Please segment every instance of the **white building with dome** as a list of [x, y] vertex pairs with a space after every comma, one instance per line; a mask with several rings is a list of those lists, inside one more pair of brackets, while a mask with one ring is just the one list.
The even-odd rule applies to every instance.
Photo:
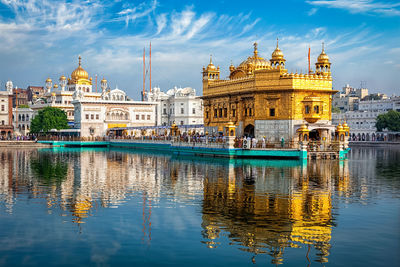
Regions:
[[103, 78], [100, 82], [101, 92], [93, 91], [91, 76], [89, 79], [88, 72], [82, 68], [81, 57], [79, 56], [78, 67], [72, 72], [70, 77], [68, 78], [63, 75], [59, 78], [59, 84], [54, 84], [51, 78], [46, 79], [46, 87], [47, 91], [43, 98], [35, 98], [31, 106], [32, 110], [36, 113], [41, 109], [49, 106], [59, 108], [65, 111], [71, 128], [75, 129], [81, 137], [102, 137], [107, 134], [108, 129], [115, 127], [129, 127], [152, 126], [156, 126], [156, 103], [138, 101], [134, 101], [128, 97], [124, 91], [118, 88], [112, 89], [109, 88], [107, 80]]
[[156, 111], [157, 125], [164, 125], [162, 126], [172, 125], [174, 122], [178, 125], [203, 125], [203, 105], [202, 99], [198, 96], [196, 96], [196, 90], [190, 87], [180, 88], [176, 87], [169, 89], [166, 93], [161, 91], [159, 87], [154, 87], [151, 92], [146, 92], [145, 97], [145, 102], [152, 102], [156, 103]]

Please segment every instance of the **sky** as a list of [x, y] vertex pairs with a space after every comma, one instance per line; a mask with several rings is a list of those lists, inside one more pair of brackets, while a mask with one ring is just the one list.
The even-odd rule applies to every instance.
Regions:
[[[134, 99], [139, 100], [143, 84], [143, 49], [146, 48], [146, 63], [148, 63], [150, 41], [152, 46], [152, 86], [158, 86], [164, 91], [174, 87], [194, 87], [202, 95], [202, 67], [207, 65], [212, 54], [213, 63], [221, 67], [221, 77], [228, 77], [231, 62], [236, 66], [252, 54], [254, 41], [258, 43], [259, 55], [269, 60], [279, 37], [279, 45], [285, 56], [287, 69], [291, 72], [306, 72], [308, 65], [307, 61], [308, 47], [311, 46], [311, 63], [313, 67], [323, 43], [332, 63], [333, 88], [339, 90], [346, 84], [359, 88], [362, 82], [372, 92], [400, 95], [400, 2], [376, 0], [327, 0], [245, 1], [173, 0], [119, 1], [5, 0], [0, 0], [0, 85], [3, 89], [7, 80], [13, 80], [14, 86], [25, 88], [29, 85], [43, 86], [48, 76], [57, 82], [61, 75], [69, 76], [78, 64], [78, 56], [82, 55], [82, 65], [94, 82], [96, 73], [99, 81], [104, 77], [108, 80], [110, 87], [123, 89]], [[149, 73], [147, 69], [145, 90], [149, 90]]]

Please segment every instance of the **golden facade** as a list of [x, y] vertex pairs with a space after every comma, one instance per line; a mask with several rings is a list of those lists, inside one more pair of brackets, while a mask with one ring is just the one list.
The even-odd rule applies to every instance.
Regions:
[[249, 135], [258, 138], [265, 136], [268, 140], [297, 140], [296, 131], [302, 124], [306, 124], [311, 133], [310, 137], [330, 139], [330, 133], [335, 130], [331, 124], [331, 109], [332, 95], [337, 92], [332, 89], [332, 78], [330, 69], [331, 63], [323, 48], [317, 60], [316, 69], [306, 74], [298, 73], [289, 73], [285, 66], [285, 58], [277, 43], [276, 48], [269, 61], [259, 56], [257, 46], [255, 42], [253, 55], [249, 57], [238, 66], [231, 65], [229, 79], [220, 79], [220, 69], [211, 62], [203, 71], [204, 124], [206, 129], [210, 134], [224, 131], [224, 127], [230, 122], [234, 123], [237, 128], [236, 135]]

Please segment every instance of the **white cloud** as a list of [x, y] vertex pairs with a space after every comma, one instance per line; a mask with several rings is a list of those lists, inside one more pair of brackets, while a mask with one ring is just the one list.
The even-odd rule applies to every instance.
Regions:
[[[95, 73], [105, 75], [112, 85], [117, 83], [136, 99], [142, 80], [142, 59], [143, 47], [152, 42], [153, 85], [160, 85], [164, 90], [176, 85], [195, 87], [201, 94], [201, 67], [208, 64], [209, 55], [213, 54], [214, 63], [221, 66], [221, 76], [226, 78], [231, 59], [236, 66], [252, 54], [254, 40], [259, 42], [259, 54], [269, 60], [276, 43], [276, 36], [280, 37], [279, 45], [287, 60], [287, 68], [291, 71], [306, 71], [308, 46], [311, 45], [313, 64], [321, 50], [321, 43], [325, 42], [326, 50], [333, 63], [334, 82], [340, 84], [353, 81], [351, 63], [364, 65], [365, 72], [353, 77], [376, 75], [376, 66], [390, 59], [400, 63], [400, 52], [385, 43], [377, 42], [380, 36], [369, 31], [365, 24], [354, 30], [333, 34], [330, 27], [319, 26], [306, 31], [296, 32], [291, 29], [277, 29], [275, 25], [266, 26], [260, 18], [254, 17], [251, 13], [235, 15], [219, 14], [208, 12], [198, 13], [193, 6], [185, 7], [181, 10], [163, 10], [163, 13], [157, 13], [157, 2], [145, 3], [134, 6], [124, 6], [122, 10], [115, 12], [116, 18], [109, 14], [104, 14], [104, 9], [111, 10], [113, 3], [104, 2], [100, 5], [89, 2], [72, 2], [67, 5], [64, 1], [37, 0], [39, 1], [8, 1], [7, 4], [15, 15], [15, 20], [0, 19], [0, 59], [7, 62], [11, 66], [0, 78], [8, 79], [13, 72], [25, 71], [29, 84], [35, 83], [37, 78], [42, 83], [47, 76], [56, 77], [69, 74], [76, 66], [75, 56], [81, 53], [84, 59], [84, 66], [93, 77]], [[125, 27], [116, 34], [103, 25], [107, 24], [128, 25], [139, 20], [141, 24], [147, 23], [144, 27]], [[35, 68], [28, 67], [27, 63], [34, 64]]]
[[313, 1], [305, 1], [311, 5], [332, 8], [343, 9], [347, 10], [351, 13], [363, 13], [378, 14], [388, 16], [400, 16], [400, 3], [386, 2], [379, 2], [371, 0], [317, 0]]
[[125, 21], [126, 26], [128, 26], [130, 22], [133, 22], [140, 18], [148, 16], [156, 9], [157, 5], [157, 1], [153, 0], [149, 6], [146, 2], [144, 2], [134, 7], [132, 7], [126, 8], [117, 13], [121, 16], [120, 17], [115, 19], [116, 21], [123, 20]]
[[313, 8], [309, 10], [307, 14], [309, 15], [307, 16], [313, 16], [311, 15], [317, 14], [315, 13], [319, 10], [317, 8]]

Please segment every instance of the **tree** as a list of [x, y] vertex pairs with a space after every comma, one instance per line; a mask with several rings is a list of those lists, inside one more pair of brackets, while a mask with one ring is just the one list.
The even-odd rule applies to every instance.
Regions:
[[392, 110], [384, 114], [379, 115], [377, 118], [376, 125], [375, 125], [378, 131], [381, 131], [386, 128], [390, 131], [396, 132], [400, 131], [400, 112]]
[[333, 107], [332, 105], [332, 113], [341, 113], [341, 110], [337, 107]]
[[64, 111], [58, 108], [51, 107], [47, 107], [39, 111], [38, 115], [35, 116], [31, 123], [31, 133], [47, 132], [52, 129], [58, 129], [56, 130], [65, 129], [69, 129], [67, 117]]

